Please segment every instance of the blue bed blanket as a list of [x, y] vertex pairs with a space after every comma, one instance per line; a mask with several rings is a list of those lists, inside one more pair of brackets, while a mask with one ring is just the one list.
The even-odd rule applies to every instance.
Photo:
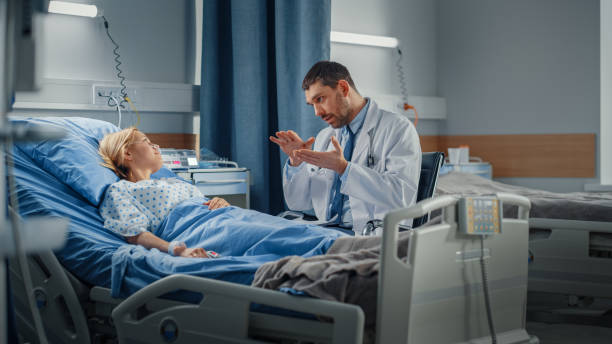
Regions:
[[[213, 259], [173, 257], [156, 249], [148, 250], [141, 246], [128, 244], [123, 238], [105, 229], [97, 207], [108, 184], [117, 180], [115, 176], [99, 165], [100, 159], [96, 152], [98, 142], [106, 133], [119, 130], [104, 122], [80, 118], [45, 118], [41, 119], [21, 119], [15, 123], [25, 122], [28, 126], [38, 123], [57, 125], [68, 129], [70, 137], [57, 142], [24, 143], [16, 145], [10, 155], [13, 161], [17, 187], [16, 193], [20, 202], [19, 213], [24, 217], [42, 215], [67, 217], [70, 221], [65, 247], [55, 252], [63, 266], [84, 282], [112, 289], [112, 297], [126, 297], [149, 284], [171, 274], [181, 273], [245, 284], [250, 284], [258, 267], [264, 263], [274, 261], [289, 255], [310, 256], [324, 254], [337, 238], [346, 234], [316, 226], [297, 223], [254, 211], [231, 207], [211, 211], [203, 204], [203, 199], [187, 201], [176, 207], [154, 233], [163, 239], [185, 241], [188, 247], [201, 247], [218, 252], [221, 257]], [[173, 175], [169, 170], [162, 170], [152, 177], [168, 177]]]
[[175, 273], [183, 273], [244, 284], [251, 284], [255, 272], [260, 265], [291, 255], [306, 257], [324, 254], [333, 243], [342, 233], [316, 226], [300, 224], [258, 212], [234, 207], [229, 207], [210, 211], [207, 206], [202, 205], [205, 199], [193, 199], [182, 203], [174, 208], [155, 234], [166, 241], [178, 240], [186, 243], [188, 247], [201, 247], [217, 252], [220, 257], [211, 259], [174, 257], [155, 249], [148, 250], [141, 246], [133, 245], [121, 245], [112, 256], [112, 279], [111, 288], [114, 295], [129, 295], [141, 288], [165, 276]]

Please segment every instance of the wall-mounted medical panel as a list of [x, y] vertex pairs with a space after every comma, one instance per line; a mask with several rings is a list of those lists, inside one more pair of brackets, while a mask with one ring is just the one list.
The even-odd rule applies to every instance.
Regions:
[[[428, 119], [441, 120], [446, 119], [446, 99], [438, 97], [412, 96], [407, 96], [407, 103], [415, 108], [418, 113], [419, 119]], [[377, 95], [371, 95], [371, 98], [376, 101], [376, 102], [380, 108], [396, 113], [400, 113], [405, 115], [412, 119], [416, 117], [414, 111], [410, 110], [405, 111], [403, 108], [404, 101], [401, 95], [389, 94], [379, 94]]]
[[[102, 100], [99, 94], [101, 92], [105, 95], [116, 95], [121, 88], [118, 83], [110, 81], [80, 80], [63, 79], [44, 79], [41, 84], [41, 89], [37, 92], [19, 92], [16, 96], [14, 108], [19, 109], [77, 110], [94, 110], [105, 111], [114, 109]], [[144, 82], [131, 82], [126, 82], [128, 96], [132, 98], [138, 110], [145, 112], [167, 112], [190, 113], [199, 111], [199, 99], [200, 87], [196, 85], [186, 84], [156, 83]]]

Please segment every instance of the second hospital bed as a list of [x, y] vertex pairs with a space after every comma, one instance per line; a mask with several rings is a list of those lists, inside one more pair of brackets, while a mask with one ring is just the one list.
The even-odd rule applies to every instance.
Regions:
[[529, 291], [570, 295], [578, 297], [589, 297], [612, 298], [612, 192], [589, 192], [557, 193], [505, 184], [493, 181], [471, 174], [452, 172], [439, 178], [437, 193], [443, 195], [471, 195], [507, 192], [522, 195], [529, 198], [532, 205], [529, 217], [530, 236], [529, 245], [532, 261], [529, 265]]
[[[71, 223], [66, 247], [58, 252], [42, 252], [29, 260], [33, 274], [37, 302], [46, 325], [48, 335], [56, 342], [78, 343], [118, 338], [120, 342], [187, 342], [194, 340], [217, 342], [240, 342], [275, 341], [358, 343], [362, 341], [364, 314], [358, 306], [303, 297], [241, 285], [249, 282], [255, 269], [262, 262], [259, 258], [235, 259], [229, 266], [231, 271], [221, 271], [211, 264], [194, 270], [179, 264], [173, 274], [150, 268], [165, 261], [132, 245], [114, 246], [113, 239], [94, 229], [101, 227], [97, 207], [83, 197], [69, 178], [58, 179], [53, 173], [49, 155], [37, 160], [35, 155], [27, 153], [28, 147], [17, 147], [13, 155], [18, 186], [16, 193], [21, 201], [20, 214], [26, 218], [37, 214], [68, 217]], [[412, 208], [394, 213], [386, 222], [378, 292], [377, 333], [379, 340], [404, 337], [415, 343], [427, 338], [443, 342], [462, 342], [472, 338], [489, 338], [482, 309], [482, 292], [477, 261], [478, 241], [456, 235], [455, 198], [448, 197], [423, 202]], [[486, 257], [489, 261], [492, 301], [500, 342], [513, 343], [529, 342], [529, 337], [524, 330], [526, 295], [526, 262], [518, 252], [526, 251], [527, 232], [525, 218], [530, 203], [519, 197], [503, 196], [507, 204], [519, 205], [519, 219], [504, 219], [505, 234], [486, 241], [491, 253]], [[401, 219], [422, 216], [435, 209], [444, 209], [444, 222], [412, 233], [408, 261], [401, 260], [394, 254], [397, 238], [397, 224]], [[225, 211], [235, 220], [275, 228], [275, 232], [293, 230], [298, 240], [307, 231], [317, 232], [323, 229], [301, 227], [289, 221], [259, 213], [232, 208]], [[29, 313], [18, 267], [11, 265], [11, 274], [21, 333], [33, 339], [33, 329], [28, 327]], [[338, 235], [325, 234], [298, 251], [277, 252], [277, 256], [295, 254], [307, 256], [322, 254]], [[85, 121], [60, 119], [60, 123], [81, 133], [86, 132], [92, 120]], [[85, 141], [99, 139], [102, 132], [97, 128], [96, 135], [87, 136]], [[129, 250], [128, 260], [122, 258], [121, 250]], [[435, 331], [441, 325], [447, 327], [447, 332]], [[278, 259], [273, 254], [263, 261]]]

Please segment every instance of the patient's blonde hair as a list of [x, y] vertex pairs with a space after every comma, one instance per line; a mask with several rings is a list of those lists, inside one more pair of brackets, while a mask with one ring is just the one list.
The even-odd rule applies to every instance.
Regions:
[[102, 166], [106, 167], [112, 170], [119, 178], [124, 179], [128, 178], [129, 169], [124, 165], [124, 157], [126, 148], [131, 144], [135, 142], [136, 134], [139, 131], [134, 126], [120, 131], [106, 135], [100, 142], [99, 147], [99, 153], [103, 159]]

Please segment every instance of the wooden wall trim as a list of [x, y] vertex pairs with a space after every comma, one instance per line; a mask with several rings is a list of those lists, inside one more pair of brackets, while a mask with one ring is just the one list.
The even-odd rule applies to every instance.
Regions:
[[150, 141], [157, 144], [162, 148], [192, 149], [197, 151], [197, 148], [199, 145], [196, 139], [197, 135], [196, 134], [178, 133], [148, 133], [146, 134]]
[[[427, 152], [442, 151], [439, 144], [440, 138], [440, 136], [421, 136], [419, 137], [420, 139], [421, 149], [423, 152]], [[445, 152], [444, 150], [445, 155], [447, 154], [446, 150]]]
[[[470, 155], [479, 157], [493, 165], [493, 177], [554, 177], [577, 178], [592, 178], [596, 176], [595, 167], [596, 151], [596, 135], [592, 134], [533, 134], [497, 135], [439, 136], [420, 136], [422, 152], [441, 151], [447, 153], [447, 148], [467, 144], [470, 148]], [[193, 149], [197, 152], [199, 144], [197, 134], [173, 133], [151, 133], [147, 135], [153, 143], [157, 143], [163, 148]]]
[[479, 157], [493, 165], [493, 177], [555, 177], [578, 178], [595, 178], [596, 136], [592, 134], [539, 134], [493, 135], [445, 136], [421, 136], [422, 151], [441, 151], [447, 153], [447, 148], [467, 144], [470, 148], [470, 155]]

